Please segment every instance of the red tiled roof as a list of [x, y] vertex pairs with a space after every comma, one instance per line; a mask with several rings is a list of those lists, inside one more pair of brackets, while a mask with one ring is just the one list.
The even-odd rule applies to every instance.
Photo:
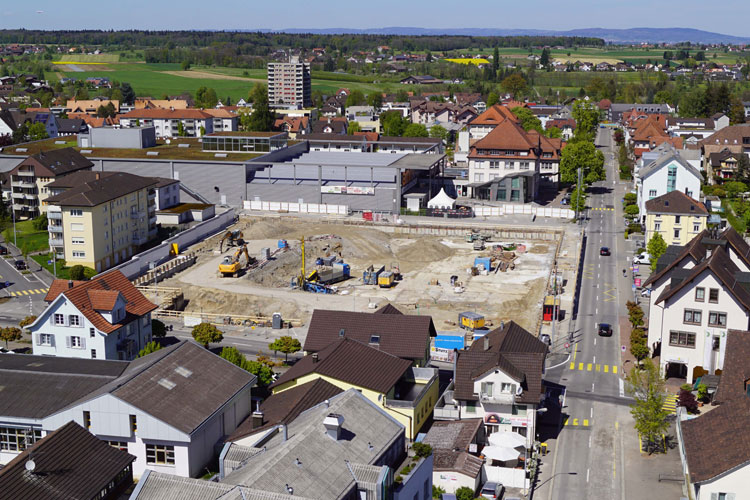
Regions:
[[71, 281], [59, 279], [55, 279], [52, 283], [44, 299], [45, 302], [51, 302], [61, 293], [68, 289], [81, 284], [86, 283], [85, 281], [71, 280]]
[[177, 109], [173, 110], [169, 109], [136, 109], [122, 115], [120, 115], [120, 118], [133, 119], [205, 119], [212, 118], [212, 115], [203, 110], [195, 109]]
[[479, 115], [470, 122], [470, 125], [497, 125], [506, 120], [510, 120], [514, 122], [518, 122], [518, 118], [512, 112], [510, 108], [497, 104], [495, 104]]
[[88, 291], [89, 300], [92, 308], [97, 311], [109, 311], [113, 310], [120, 295], [119, 291], [111, 290], [100, 290], [92, 289]]
[[535, 149], [539, 147], [539, 135], [531, 135], [515, 122], [510, 120], [505, 120], [498, 125], [482, 139], [478, 141], [473, 145], [470, 156], [485, 156], [477, 150], [501, 150], [530, 151], [532, 154], [525, 158], [532, 159], [536, 157], [536, 153]]

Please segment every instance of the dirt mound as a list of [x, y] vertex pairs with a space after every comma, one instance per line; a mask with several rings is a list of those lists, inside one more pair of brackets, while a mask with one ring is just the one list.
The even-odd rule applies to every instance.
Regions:
[[287, 233], [294, 231], [294, 227], [286, 224], [279, 220], [257, 220], [247, 225], [243, 231], [245, 240], [282, 238]]
[[236, 314], [265, 316], [270, 317], [275, 312], [280, 312], [283, 317], [296, 318], [299, 313], [298, 305], [293, 302], [266, 297], [262, 297], [238, 293], [233, 293], [213, 288], [205, 288], [182, 284], [182, 288], [185, 296], [189, 301], [185, 309], [188, 312], [201, 312], [220, 314]]
[[545, 254], [549, 252], [549, 249], [547, 245], [534, 245], [528, 252], [532, 254]]
[[396, 256], [399, 261], [410, 262], [427, 262], [443, 260], [453, 255], [455, 251], [446, 245], [431, 238], [423, 238], [416, 239], [416, 240], [399, 251]]

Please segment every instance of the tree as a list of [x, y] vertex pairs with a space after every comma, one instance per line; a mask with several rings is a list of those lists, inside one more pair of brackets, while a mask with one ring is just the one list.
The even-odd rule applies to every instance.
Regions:
[[527, 108], [518, 106], [512, 109], [512, 113], [519, 119], [520, 124], [525, 131], [535, 130], [541, 134], [545, 133], [541, 123], [541, 122], [531, 110]]
[[355, 121], [352, 121], [348, 123], [347, 128], [347, 134], [350, 135], [354, 135], [356, 131], [358, 133], [361, 129], [359, 122]]
[[511, 94], [514, 98], [518, 97], [526, 91], [527, 85], [526, 81], [523, 76], [519, 73], [514, 73], [504, 79], [501, 83], [502, 88], [507, 92]]
[[577, 182], [577, 170], [581, 166], [584, 182], [590, 183], [606, 179], [606, 173], [604, 169], [604, 156], [602, 152], [596, 149], [593, 142], [572, 142], [567, 144], [563, 149], [561, 155], [560, 168], [561, 182], [569, 183], [573, 183]]
[[380, 115], [380, 119], [383, 130], [383, 135], [395, 137], [403, 134], [404, 130], [409, 122], [407, 121], [399, 111], [388, 111]]
[[635, 429], [642, 437], [646, 439], [648, 452], [653, 451], [654, 444], [661, 440], [669, 425], [666, 420], [667, 412], [662, 408], [666, 398], [665, 383], [658, 367], [648, 358], [641, 369], [633, 368], [627, 378], [627, 393], [633, 397], [635, 401], [631, 408], [631, 414], [635, 421]]
[[158, 342], [152, 341], [146, 344], [143, 349], [140, 350], [137, 357], [142, 357], [162, 349], [162, 345]]
[[32, 224], [33, 229], [38, 231], [42, 231], [47, 230], [48, 226], [48, 221], [46, 213], [44, 213], [33, 219]]
[[120, 90], [122, 97], [122, 102], [126, 104], [133, 104], [135, 97], [135, 92], [130, 84], [126, 82], [122, 82], [120, 86]]
[[207, 349], [210, 343], [217, 343], [223, 341], [223, 332], [210, 323], [203, 322], [193, 327], [192, 332], [191, 332], [194, 339], [201, 344]]
[[189, 61], [187, 60], [183, 60], [181, 63], [181, 67], [182, 71], [187, 71], [190, 69], [191, 65]]
[[270, 367], [257, 361], [250, 361], [234, 347], [224, 347], [219, 356], [241, 368], [257, 376], [258, 378], [258, 382], [260, 386], [266, 386], [273, 382], [273, 372]]
[[433, 484], [432, 489], [432, 498], [434, 499], [441, 500], [446, 492], [446, 490], [439, 486], [437, 486]]
[[600, 117], [599, 109], [594, 103], [582, 100], [578, 100], [573, 103], [572, 115], [576, 122], [576, 128], [574, 136], [574, 140], [581, 141], [586, 141], [593, 142]]
[[24, 317], [24, 319], [19, 322], [19, 327], [23, 328], [31, 324], [37, 319], [37, 315], [32, 315]]
[[84, 270], [84, 266], [80, 265], [73, 265], [69, 271], [69, 275], [71, 280], [76, 280], [81, 281], [85, 279]]
[[44, 124], [40, 122], [36, 122], [38, 123], [31, 124], [28, 129], [29, 140], [32, 141], [42, 140], [49, 137], [48, 133]]
[[187, 135], [183, 124], [182, 121], [179, 121], [177, 125], [177, 135], [180, 137], [184, 137]]
[[579, 191], [577, 188], [572, 191], [571, 196], [570, 205], [571, 209], [576, 211], [580, 213], [585, 210], [586, 200], [587, 196], [584, 189], [581, 192], [579, 196]]
[[544, 135], [549, 138], [562, 138], [562, 130], [556, 127], [552, 126], [546, 129], [545, 130]]
[[428, 131], [425, 125], [413, 123], [406, 125], [403, 131], [403, 137], [428, 137], [429, 135]]
[[474, 495], [474, 490], [468, 487], [463, 486], [455, 490], [455, 495], [457, 500], [474, 500], [475, 496]]
[[162, 338], [166, 336], [166, 325], [161, 321], [157, 319], [152, 319], [151, 323], [152, 329], [152, 336], [155, 338]]
[[355, 106], [359, 106], [365, 104], [366, 101], [363, 92], [359, 90], [353, 90], [348, 94], [346, 101], [346, 107]]
[[195, 101], [196, 107], [205, 108], [213, 108], [218, 104], [218, 99], [215, 89], [204, 86], [200, 86], [196, 92]]
[[495, 75], [495, 79], [497, 77], [497, 73], [499, 69], [499, 60], [500, 58], [499, 53], [499, 49], [496, 45], [493, 50], [492, 70], [494, 75]]
[[432, 447], [428, 444], [423, 443], [419, 442], [415, 442], [412, 446], [412, 450], [413, 450], [417, 458], [426, 458], [432, 455], [433, 451]]
[[639, 209], [637, 205], [636, 204], [626, 205], [624, 212], [627, 215], [633, 218], [637, 217], [639, 213]]
[[624, 195], [624, 202], [626, 206], [636, 204], [637, 202], [637, 194], [635, 193], [629, 192]]
[[1, 329], [0, 330], [0, 340], [4, 340], [6, 344], [6, 350], [8, 347], [8, 341], [16, 341], [22, 339], [22, 330], [16, 327], [6, 327]]
[[689, 414], [698, 414], [698, 402], [695, 396], [689, 389], [681, 388], [678, 397], [677, 405], [685, 408]]
[[269, 349], [273, 350], [275, 354], [277, 351], [285, 354], [285, 364], [288, 360], [288, 354], [298, 352], [302, 346], [298, 340], [290, 336], [283, 336], [273, 341], [269, 345]]
[[741, 181], [746, 182], [750, 182], [750, 157], [744, 153], [739, 156], [737, 164], [737, 176]]
[[367, 104], [375, 108], [376, 110], [382, 108], [382, 102], [383, 98], [382, 93], [377, 92], [373, 92], [367, 96]]
[[744, 182], [738, 181], [731, 181], [724, 184], [724, 188], [726, 192], [728, 197], [733, 198], [737, 198], [738, 195], [747, 191], [748, 187]]
[[740, 124], [746, 122], [745, 111], [744, 106], [741, 100], [735, 98], [732, 101], [729, 111], [729, 116], [731, 124]]
[[550, 63], [550, 52], [548, 48], [544, 48], [541, 55], [540, 59], [540, 63], [543, 67], [547, 67]]
[[664, 254], [667, 248], [667, 245], [660, 233], [656, 232], [647, 244], [647, 250], [650, 256], [651, 260], [651, 265], [652, 269], [656, 269], [656, 263], [660, 257]]
[[433, 138], [438, 138], [443, 141], [447, 141], [448, 137], [448, 132], [443, 126], [439, 125], [433, 125], [429, 130], [429, 136]]
[[263, 85], [259, 84], [254, 86], [250, 96], [253, 102], [253, 111], [246, 121], [246, 129], [250, 131], [270, 131], [273, 126], [275, 119], [275, 114], [271, 111], [269, 106], [267, 88]]

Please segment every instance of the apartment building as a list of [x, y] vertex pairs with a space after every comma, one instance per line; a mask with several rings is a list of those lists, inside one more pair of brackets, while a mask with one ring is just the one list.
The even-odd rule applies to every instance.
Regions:
[[294, 108], [298, 109], [312, 106], [311, 91], [311, 80], [310, 67], [308, 63], [300, 62], [293, 57], [291, 62], [270, 62], [267, 66], [268, 90], [268, 98], [270, 107]]
[[684, 246], [697, 235], [706, 229], [709, 213], [704, 205], [683, 193], [679, 191], [673, 191], [646, 202], [646, 232], [645, 239], [648, 243], [656, 233], [660, 234], [668, 245], [675, 245]]
[[101, 272], [133, 256], [141, 245], [156, 235], [156, 187], [162, 182], [156, 178], [138, 176], [123, 172], [81, 172], [51, 183], [47, 187], [53, 194], [44, 201], [49, 220], [50, 248], [70, 265], [80, 264]]
[[135, 358], [140, 350], [152, 340], [151, 325], [151, 313], [157, 306], [149, 301], [120, 271], [116, 270], [83, 282], [59, 280], [53, 282], [45, 298], [48, 306], [33, 324], [27, 327], [33, 338], [33, 353], [39, 355], [95, 359], [129, 360]]
[[641, 216], [641, 222], [645, 223], [647, 210], [646, 205], [647, 201], [673, 191], [679, 191], [691, 198], [699, 197], [700, 193], [700, 187], [702, 180], [701, 172], [687, 161], [675, 149], [667, 148], [661, 156], [638, 170], [635, 177], [635, 182], [639, 212]]
[[[191, 137], [201, 137], [214, 131], [214, 116], [206, 111], [198, 109], [158, 109], [145, 108], [143, 109], [135, 109], [119, 117], [121, 127], [126, 128], [151, 126], [155, 128], [157, 138]], [[218, 119], [223, 121], [223, 117]]]
[[705, 231], [696, 236], [685, 247], [671, 246], [659, 260], [656, 272], [649, 277], [643, 285], [651, 288], [648, 328], [648, 341], [653, 355], [659, 355], [661, 367], [667, 377], [685, 378], [688, 383], [707, 373], [712, 374], [723, 368], [726, 346], [726, 334], [729, 329], [747, 330], [750, 325], [750, 245], [732, 228], [720, 233]]
[[73, 148], [65, 148], [38, 153], [27, 158], [10, 171], [12, 206], [16, 218], [33, 218], [47, 211], [44, 201], [51, 195], [47, 185], [52, 182], [75, 172], [90, 170], [94, 164]]

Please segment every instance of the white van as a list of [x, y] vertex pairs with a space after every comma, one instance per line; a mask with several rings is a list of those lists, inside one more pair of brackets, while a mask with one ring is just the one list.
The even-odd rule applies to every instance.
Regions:
[[651, 256], [646, 252], [642, 252], [634, 257], [633, 260], [633, 264], [640, 264], [649, 265], [651, 261]]

